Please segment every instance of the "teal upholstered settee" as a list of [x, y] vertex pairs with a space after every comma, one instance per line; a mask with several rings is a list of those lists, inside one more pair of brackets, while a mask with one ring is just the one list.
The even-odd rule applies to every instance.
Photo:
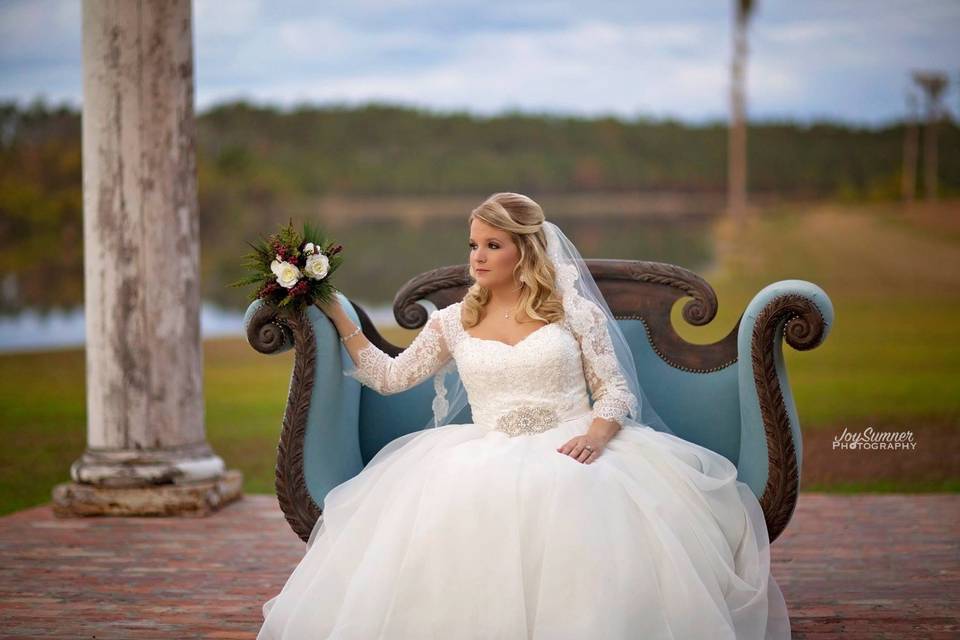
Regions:
[[[801, 432], [782, 357], [782, 341], [801, 351], [814, 348], [825, 339], [834, 318], [830, 298], [817, 285], [801, 280], [787, 280], [768, 285], [753, 298], [733, 330], [716, 344], [689, 344], [674, 331], [669, 316], [676, 300], [689, 297], [683, 308], [684, 321], [703, 326], [716, 316], [717, 298], [709, 284], [691, 271], [669, 264], [627, 260], [588, 260], [589, 267], [632, 347], [641, 384], [661, 417], [678, 436], [719, 452], [737, 465], [739, 478], [759, 497], [772, 541], [784, 530], [796, 505], [802, 453]], [[342, 373], [343, 358], [349, 358], [330, 320], [314, 306], [300, 316], [285, 316], [257, 300], [247, 310], [245, 321], [249, 343], [261, 353], [273, 354], [295, 348], [295, 361], [277, 455], [276, 486], [279, 502], [293, 530], [305, 541], [322, 510], [323, 498], [330, 489], [357, 474], [386, 442], [429, 423], [433, 390], [431, 378], [404, 393], [383, 396]], [[461, 299], [471, 282], [466, 264], [436, 269], [410, 280], [397, 295], [393, 307], [400, 326], [413, 329], [424, 325], [430, 310], [417, 302], [424, 301], [441, 308]], [[381, 337], [362, 308], [342, 296], [344, 306], [371, 341], [391, 356], [403, 351]], [[469, 405], [452, 421], [471, 422]]]

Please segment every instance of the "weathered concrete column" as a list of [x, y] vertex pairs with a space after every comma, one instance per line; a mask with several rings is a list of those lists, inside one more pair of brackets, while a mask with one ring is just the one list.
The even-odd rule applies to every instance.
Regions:
[[195, 138], [191, 0], [85, 0], [83, 7], [83, 164], [87, 427], [89, 448], [71, 467], [72, 482], [54, 488], [54, 505], [59, 514], [163, 515], [205, 513], [240, 495], [240, 472], [227, 472], [205, 439], [200, 323], [199, 246]]

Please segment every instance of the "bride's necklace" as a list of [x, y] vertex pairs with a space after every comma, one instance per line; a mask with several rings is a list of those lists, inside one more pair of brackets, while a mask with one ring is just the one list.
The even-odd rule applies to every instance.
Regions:
[[503, 314], [504, 319], [510, 319], [511, 315], [511, 312], [509, 308], [508, 309], [504, 311], [504, 316]]
[[512, 311], [512, 308], [506, 308], [508, 309], [504, 310], [503, 315], [504, 319], [510, 319]]
[[[510, 319], [510, 312], [509, 310], [505, 310], [504, 313], [504, 319]], [[516, 289], [514, 290], [518, 290], [520, 289]]]

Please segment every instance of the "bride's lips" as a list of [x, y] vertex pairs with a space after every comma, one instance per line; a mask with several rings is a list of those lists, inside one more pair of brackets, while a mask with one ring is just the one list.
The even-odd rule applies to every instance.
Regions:
[[488, 270], [490, 269], [484, 269], [478, 268], [474, 270], [478, 273], [484, 272], [483, 273], [490, 271]]

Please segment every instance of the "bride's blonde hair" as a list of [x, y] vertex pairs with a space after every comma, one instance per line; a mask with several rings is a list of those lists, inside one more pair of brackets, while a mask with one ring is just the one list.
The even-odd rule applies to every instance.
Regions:
[[[515, 311], [522, 311], [530, 318], [550, 323], [557, 322], [563, 319], [563, 308], [559, 293], [554, 289], [555, 269], [546, 252], [546, 237], [543, 228], [545, 217], [540, 205], [525, 195], [508, 192], [498, 192], [490, 196], [472, 211], [468, 218], [468, 224], [476, 219], [509, 233], [512, 240], [519, 249], [520, 257], [514, 269], [514, 277], [521, 290]], [[462, 320], [465, 327], [469, 328], [479, 324], [483, 309], [490, 300], [490, 292], [475, 280], [464, 296], [462, 306]]]

